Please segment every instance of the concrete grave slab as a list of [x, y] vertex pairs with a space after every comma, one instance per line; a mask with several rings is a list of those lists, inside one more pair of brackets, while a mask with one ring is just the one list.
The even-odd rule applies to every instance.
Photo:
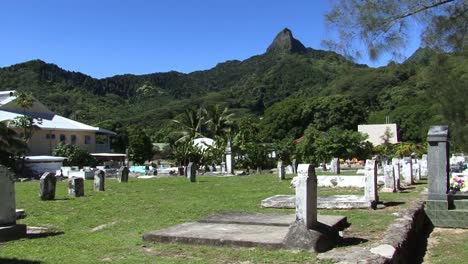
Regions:
[[[364, 196], [354, 195], [332, 195], [330, 196], [321, 196], [317, 198], [317, 209], [365, 209], [371, 207], [371, 202], [367, 201]], [[261, 201], [261, 207], [266, 208], [289, 209], [295, 209], [295, 195], [276, 195], [265, 199]]]
[[[144, 234], [143, 240], [153, 242], [171, 242], [220, 246], [261, 247], [269, 249], [274, 249], [285, 248], [283, 241], [288, 233], [289, 227], [295, 220], [295, 214], [270, 214], [239, 212], [225, 212], [209, 216], [197, 222], [188, 222], [164, 229]], [[338, 231], [348, 227], [347, 218], [343, 216], [327, 215], [328, 216], [318, 215], [318, 221]]]

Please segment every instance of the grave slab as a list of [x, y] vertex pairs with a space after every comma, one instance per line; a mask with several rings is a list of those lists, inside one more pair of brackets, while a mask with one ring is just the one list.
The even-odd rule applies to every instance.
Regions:
[[[269, 214], [238, 212], [225, 212], [209, 216], [197, 222], [193, 222], [185, 223], [157, 231], [144, 234], [143, 240], [153, 242], [172, 242], [218, 246], [260, 247], [271, 249], [286, 248], [283, 242], [289, 230], [289, 225], [293, 223], [295, 219], [295, 214]], [[318, 215], [318, 221], [337, 230], [342, 230], [348, 226], [347, 220], [345, 216]]]
[[[317, 209], [365, 209], [371, 207], [371, 202], [367, 201], [364, 196], [354, 195], [332, 195], [330, 196], [319, 196], [317, 199]], [[295, 195], [275, 195], [261, 201], [261, 207], [266, 208], [289, 209], [295, 209]]]

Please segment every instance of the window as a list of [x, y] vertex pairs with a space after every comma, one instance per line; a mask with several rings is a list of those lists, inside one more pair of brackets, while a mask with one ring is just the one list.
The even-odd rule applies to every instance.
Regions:
[[91, 142], [91, 136], [87, 135], [86, 134], [84, 138], [85, 144], [90, 144]]
[[60, 142], [61, 142], [65, 143], [66, 141], [66, 135], [62, 134], [60, 136]]
[[77, 138], [77, 136], [75, 135], [71, 135], [71, 144], [76, 144]]
[[46, 134], [46, 139], [55, 139], [55, 134]]

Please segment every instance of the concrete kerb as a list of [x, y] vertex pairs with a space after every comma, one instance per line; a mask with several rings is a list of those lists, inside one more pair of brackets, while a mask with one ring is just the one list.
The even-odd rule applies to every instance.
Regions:
[[428, 231], [430, 228], [430, 222], [424, 211], [424, 201], [420, 200], [410, 205], [410, 207], [400, 214], [386, 230], [382, 239], [378, 242], [365, 246], [357, 246], [331, 249], [333, 250], [327, 252], [318, 254], [317, 258], [320, 260], [330, 260], [342, 263], [418, 263], [418, 258], [422, 257], [425, 247], [421, 247], [421, 241], [427, 239]]

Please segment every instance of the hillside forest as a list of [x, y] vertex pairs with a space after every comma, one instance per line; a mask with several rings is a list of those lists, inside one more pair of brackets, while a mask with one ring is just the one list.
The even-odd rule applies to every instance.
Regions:
[[[0, 68], [0, 90], [14, 90], [30, 93], [57, 114], [88, 124], [112, 130], [120, 134], [112, 139], [115, 152], [124, 152], [134, 138], [148, 137], [150, 142], [169, 143], [174, 146], [185, 137], [215, 137], [224, 142], [229, 138], [241, 149], [249, 149], [248, 144], [252, 143], [273, 146], [281, 153], [291, 147], [294, 141], [304, 136], [310, 141], [310, 135], [331, 145], [340, 135], [349, 134], [342, 141], [362, 140], [351, 133], [357, 131], [357, 124], [382, 124], [389, 117], [391, 123], [397, 123], [399, 141], [424, 148], [428, 129], [430, 125], [448, 124], [450, 129], [452, 149], [457, 152], [468, 151], [468, 136], [466, 100], [468, 89], [468, 63], [464, 53], [440, 53], [428, 48], [421, 48], [402, 63], [389, 62], [385, 67], [373, 68], [355, 63], [334, 52], [307, 48], [294, 38], [290, 30], [284, 29], [279, 33], [265, 52], [242, 61], [233, 60], [220, 63], [211, 69], [184, 74], [175, 71], [142, 75], [128, 74], [99, 79], [77, 72], [68, 71], [56, 65], [39, 60], [35, 60]], [[256, 153], [250, 153], [250, 157], [255, 157]], [[180, 148], [176, 151], [187, 151]]]

